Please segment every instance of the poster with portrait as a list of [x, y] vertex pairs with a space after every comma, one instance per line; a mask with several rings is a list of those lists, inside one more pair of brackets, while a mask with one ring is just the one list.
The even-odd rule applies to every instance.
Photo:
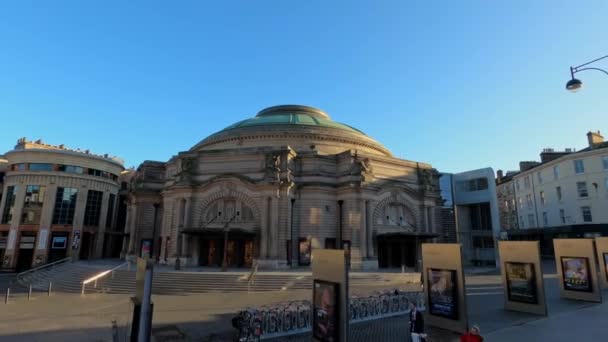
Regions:
[[432, 315], [458, 320], [458, 292], [456, 279], [457, 279], [456, 270], [441, 269], [427, 268], [427, 274], [429, 287], [428, 292], [429, 313]]
[[606, 277], [607, 282], [608, 280], [608, 253], [603, 253], [603, 261]]
[[508, 300], [528, 304], [538, 304], [536, 277], [535, 271], [533, 263], [515, 262], [505, 262], [505, 271], [506, 279]]
[[339, 328], [338, 324], [339, 302], [339, 284], [334, 282], [323, 281], [315, 279], [313, 285], [313, 335], [318, 341], [327, 342], [335, 342], [339, 341]]
[[584, 257], [571, 257], [561, 256], [561, 261], [564, 289], [569, 291], [588, 292], [593, 292], [592, 286], [588, 258]]

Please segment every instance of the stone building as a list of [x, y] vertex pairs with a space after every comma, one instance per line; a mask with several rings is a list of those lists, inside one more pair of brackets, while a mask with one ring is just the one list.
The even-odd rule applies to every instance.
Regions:
[[141, 164], [133, 178], [127, 216], [124, 253], [128, 255], [149, 254], [168, 264], [216, 266], [247, 267], [255, 261], [262, 267], [275, 269], [310, 264], [311, 248], [347, 248], [350, 252], [351, 265], [355, 269], [374, 269], [380, 267], [416, 267], [420, 256], [420, 243], [438, 236], [441, 205], [437, 172], [428, 164], [395, 158], [387, 148], [357, 129], [334, 121], [323, 111], [306, 106], [277, 106], [262, 110], [255, 117], [240, 121], [204, 139], [188, 150], [179, 153], [166, 162], [147, 161]]
[[[61, 259], [69, 256], [75, 259], [103, 256], [104, 246], [109, 248], [110, 240], [105, 237], [114, 227], [120, 176], [124, 169], [120, 159], [106, 155], [95, 155], [87, 151], [69, 149], [62, 145], [56, 146], [46, 144], [39, 140], [34, 142], [21, 138], [14, 149], [6, 153], [4, 157], [7, 165], [2, 186], [2, 198], [0, 202], [0, 256], [2, 260], [2, 268], [21, 271], [43, 263]], [[120, 232], [118, 243], [123, 238]]]
[[515, 186], [513, 180], [513, 176], [518, 172], [509, 171], [505, 176], [502, 170], [498, 170], [497, 173], [496, 183], [497, 199], [500, 221], [500, 229], [504, 231], [518, 229], [518, 221], [517, 206], [515, 192]]

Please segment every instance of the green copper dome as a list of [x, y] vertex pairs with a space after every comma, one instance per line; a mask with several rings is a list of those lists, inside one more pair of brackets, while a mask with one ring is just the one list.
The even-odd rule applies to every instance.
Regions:
[[361, 131], [345, 124], [333, 121], [327, 113], [312, 107], [297, 105], [282, 105], [267, 108], [257, 113], [255, 117], [243, 120], [229, 126], [209, 136], [194, 146], [191, 150], [228, 149], [250, 147], [289, 146], [299, 151], [314, 150], [322, 154], [331, 154], [340, 153], [347, 150], [357, 150], [391, 157], [391, 152], [382, 145]]
[[340, 129], [350, 131], [355, 133], [364, 134], [363, 132], [348, 125], [332, 121], [326, 113], [318, 109], [311, 107], [295, 105], [283, 105], [268, 108], [261, 111], [253, 118], [243, 120], [224, 128], [221, 132], [237, 128], [256, 126], [281, 125], [306, 125]]

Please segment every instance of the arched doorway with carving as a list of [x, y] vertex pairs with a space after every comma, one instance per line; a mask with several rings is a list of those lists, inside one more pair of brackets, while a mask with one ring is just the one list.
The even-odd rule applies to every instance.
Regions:
[[382, 199], [377, 205], [373, 213], [373, 220], [375, 240], [379, 268], [396, 268], [405, 267], [409, 269], [417, 269], [420, 249], [420, 243], [435, 236], [428, 233], [423, 228], [424, 223], [421, 219], [416, 201], [411, 198], [411, 195], [404, 191], [399, 191], [393, 190]]
[[198, 265], [213, 267], [251, 267], [257, 250], [260, 221], [258, 208], [253, 199], [242, 192], [238, 192], [233, 189], [223, 189], [205, 198], [200, 204], [199, 208], [198, 223], [195, 227], [185, 232], [195, 237], [198, 260]]

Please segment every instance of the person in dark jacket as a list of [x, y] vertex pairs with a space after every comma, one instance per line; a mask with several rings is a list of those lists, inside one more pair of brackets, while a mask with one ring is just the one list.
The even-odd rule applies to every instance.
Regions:
[[410, 315], [410, 332], [412, 336], [412, 341], [421, 341], [424, 336], [425, 336], [424, 331], [424, 319], [422, 313], [417, 310], [415, 303], [411, 302], [409, 303]]

